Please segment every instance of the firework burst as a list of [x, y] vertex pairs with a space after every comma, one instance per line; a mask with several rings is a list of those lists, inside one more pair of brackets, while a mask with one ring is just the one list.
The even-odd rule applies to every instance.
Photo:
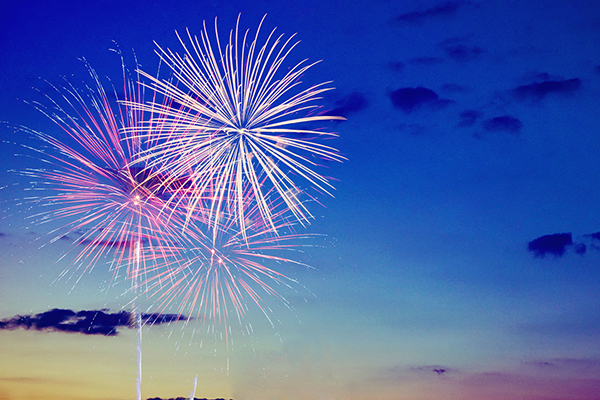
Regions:
[[[215, 19], [216, 46], [212, 43], [205, 24], [199, 39], [187, 32], [187, 41], [178, 35], [184, 50], [183, 55], [159, 47], [158, 55], [172, 70], [177, 82], [161, 80], [144, 72], [139, 73], [150, 81], [149, 86], [169, 99], [176, 108], [155, 103], [130, 105], [135, 108], [159, 114], [152, 117], [150, 124], [168, 128], [158, 132], [153, 130], [154, 145], [141, 154], [141, 159], [161, 174], [172, 176], [191, 176], [193, 183], [187, 208], [188, 221], [194, 213], [207, 211], [208, 224], [216, 231], [226, 217], [236, 221], [239, 232], [245, 238], [248, 225], [245, 213], [249, 203], [255, 204], [267, 228], [276, 233], [280, 224], [275, 217], [282, 214], [270, 206], [274, 195], [282, 199], [286, 210], [303, 225], [313, 218], [304, 201], [297, 200], [306, 192], [293, 180], [298, 178], [321, 192], [330, 194], [332, 186], [328, 179], [314, 171], [322, 162], [329, 160], [341, 161], [343, 157], [333, 148], [314, 140], [336, 135], [318, 130], [305, 128], [308, 124], [328, 120], [342, 120], [342, 117], [319, 115], [317, 101], [323, 93], [331, 89], [326, 82], [300, 90], [301, 76], [316, 63], [310, 64], [305, 60], [287, 70], [283, 66], [286, 58], [298, 43], [272, 31], [261, 46], [259, 40], [262, 20], [253, 38], [247, 30], [240, 38], [239, 17], [235, 31], [231, 31], [226, 46], [220, 43]], [[149, 138], [143, 132], [135, 131], [138, 138]]]
[[[65, 88], [54, 88], [60, 96], [58, 101], [47, 96], [51, 103], [51, 108], [44, 108], [40, 103], [35, 106], [58, 125], [68, 136], [68, 140], [62, 141], [50, 135], [29, 129], [25, 129], [45, 143], [47, 148], [38, 150], [49, 167], [44, 169], [28, 169], [23, 173], [43, 182], [35, 187], [47, 194], [33, 197], [33, 200], [44, 204], [47, 210], [33, 217], [42, 222], [59, 220], [66, 221], [62, 228], [53, 231], [53, 242], [67, 235], [78, 236], [74, 245], [81, 249], [76, 255], [73, 263], [82, 266], [84, 273], [110, 252], [115, 252], [112, 259], [114, 275], [121, 265], [127, 264], [127, 276], [137, 282], [138, 274], [144, 271], [144, 261], [161, 255], [154, 250], [159, 249], [164, 253], [178, 236], [177, 218], [165, 219], [164, 215], [168, 187], [178, 189], [171, 179], [171, 186], [167, 186], [145, 165], [140, 163], [132, 164], [133, 156], [140, 152], [140, 139], [122, 135], [123, 128], [139, 125], [143, 117], [143, 112], [131, 109], [127, 105], [111, 102], [95, 71], [86, 64], [95, 86], [81, 92], [71, 85]], [[126, 76], [127, 70], [123, 67], [124, 74], [123, 101], [135, 101], [143, 96], [141, 88]]]
[[174, 252], [177, 257], [166, 258], [156, 265], [157, 271], [145, 284], [159, 310], [164, 310], [177, 300], [178, 314], [204, 321], [210, 320], [227, 325], [231, 309], [240, 324], [248, 309], [248, 304], [255, 304], [270, 321], [269, 314], [262, 304], [264, 295], [280, 300], [289, 308], [289, 303], [274, 287], [285, 286], [289, 288], [298, 282], [278, 271], [281, 265], [295, 265], [307, 268], [306, 264], [283, 256], [284, 251], [299, 250], [298, 242], [311, 236], [295, 234], [292, 225], [279, 215], [275, 215], [280, 222], [278, 235], [274, 235], [271, 229], [265, 226], [261, 218], [254, 218], [259, 211], [257, 206], [246, 211], [248, 225], [245, 237], [235, 227], [235, 221], [231, 219], [227, 220], [229, 225], [219, 224], [216, 235], [207, 235], [201, 230], [207, 225], [199, 224], [194, 221], [186, 228], [186, 246]]

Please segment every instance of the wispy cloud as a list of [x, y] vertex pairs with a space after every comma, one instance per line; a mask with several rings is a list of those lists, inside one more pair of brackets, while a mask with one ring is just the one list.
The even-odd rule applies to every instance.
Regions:
[[395, 22], [422, 23], [431, 18], [444, 17], [450, 17], [454, 15], [462, 3], [455, 1], [446, 1], [430, 8], [419, 11], [414, 11], [401, 14], [395, 18]]
[[538, 102], [550, 95], [556, 95], [563, 96], [570, 95], [579, 90], [580, 90], [582, 83], [579, 78], [563, 79], [551, 77], [548, 73], [541, 73], [536, 75], [534, 82], [516, 87], [510, 91], [515, 99], [521, 101], [529, 101]]
[[350, 114], [358, 112], [364, 109], [368, 106], [368, 102], [365, 95], [359, 92], [353, 92], [345, 96], [335, 102], [336, 108], [333, 109], [327, 112], [326, 115], [339, 116], [347, 117]]
[[456, 44], [458, 45], [453, 45], [444, 47], [444, 51], [445, 51], [448, 57], [456, 61], [465, 62], [473, 60], [479, 57], [480, 54], [485, 53], [485, 50], [478, 46], [469, 46], [461, 44]]
[[430, 374], [430, 375], [437, 374], [438, 376], [442, 376], [450, 372], [450, 368], [446, 367], [447, 366], [435, 365], [425, 365], [425, 366], [410, 368], [410, 371], [414, 372]]
[[452, 100], [440, 98], [433, 90], [420, 86], [418, 87], [407, 87], [398, 89], [391, 92], [389, 96], [393, 106], [397, 109], [399, 109], [408, 114], [426, 105], [433, 109], [441, 109], [454, 102]]
[[513, 135], [517, 135], [520, 131], [523, 125], [521, 121], [513, 116], [508, 115], [500, 116], [484, 120], [482, 124], [483, 129], [487, 132], [505, 132], [509, 133]]

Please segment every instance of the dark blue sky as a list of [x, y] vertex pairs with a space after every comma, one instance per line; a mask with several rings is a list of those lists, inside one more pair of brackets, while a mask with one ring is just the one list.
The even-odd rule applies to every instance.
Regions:
[[[337, 89], [324, 95], [323, 106], [347, 117], [348, 121], [328, 126], [340, 135], [333, 143], [349, 160], [341, 164], [331, 163], [324, 172], [337, 180], [335, 198], [319, 198], [326, 207], [312, 206], [316, 219], [307, 231], [325, 235], [304, 256], [315, 269], [293, 273], [314, 295], [288, 293], [299, 319], [282, 307], [276, 343], [272, 329], [256, 319], [256, 338], [239, 340], [240, 346], [228, 355], [232, 374], [219, 373], [226, 357], [211, 359], [213, 386], [205, 397], [313, 399], [324, 393], [332, 399], [517, 398], [593, 399], [600, 390], [599, 306], [600, 192], [600, 3], [596, 1], [364, 1], [323, 1], [299, 2], [97, 1], [21, 1], [5, 6], [0, 19], [0, 118], [4, 143], [0, 169], [5, 217], [0, 223], [2, 253], [0, 303], [0, 319], [58, 308], [81, 310], [121, 306], [113, 291], [102, 291], [102, 270], [84, 278], [72, 293], [70, 283], [51, 284], [64, 266], [47, 262], [65, 249], [39, 246], [48, 240], [43, 227], [27, 228], [26, 211], [13, 200], [27, 195], [28, 180], [7, 171], [39, 165], [36, 159], [12, 156], [26, 151], [11, 143], [37, 144], [10, 127], [22, 125], [52, 134], [58, 129], [23, 101], [38, 100], [45, 80], [59, 85], [63, 76], [75, 85], [85, 79], [86, 70], [78, 58], [84, 58], [102, 75], [120, 81], [120, 62], [111, 49], [115, 41], [131, 61], [132, 47], [144, 71], [155, 71], [158, 61], [153, 42], [180, 51], [174, 30], [199, 33], [204, 19], [212, 32], [215, 16], [223, 39], [241, 11], [241, 25], [253, 31], [265, 13], [264, 30], [296, 35], [300, 42], [288, 61], [323, 60], [302, 78], [306, 85], [332, 80]], [[191, 349], [178, 393], [168, 393], [160, 378], [181, 370], [156, 368], [147, 389], [148, 396], [185, 397], [198, 367]], [[0, 398], [20, 399], [14, 373], [3, 369], [0, 376]], [[159, 351], [161, 333], [147, 333], [154, 341], [147, 360], [173, 352], [170, 341]], [[263, 345], [263, 356], [252, 358], [247, 349]], [[20, 331], [0, 332], [15, 341]], [[110, 398], [100, 390], [88, 398]], [[47, 358], [31, 359], [31, 363], [48, 363]]]

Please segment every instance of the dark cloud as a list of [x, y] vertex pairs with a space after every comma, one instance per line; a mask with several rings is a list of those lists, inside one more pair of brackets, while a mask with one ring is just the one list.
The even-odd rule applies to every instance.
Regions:
[[[108, 310], [88, 310], [76, 311], [65, 309], [53, 309], [45, 312], [33, 315], [18, 315], [12, 318], [0, 320], [0, 330], [14, 330], [20, 328], [37, 330], [38, 331], [52, 331], [72, 333], [80, 333], [86, 335], [94, 335], [117, 336], [119, 327], [125, 327], [129, 328], [135, 326], [135, 316], [130, 312], [123, 311], [116, 313], [109, 313]], [[151, 314], [141, 314], [143, 323], [157, 324], [161, 324], [184, 320], [188, 318], [182, 315], [153, 313]]]
[[437, 101], [439, 97], [435, 92], [429, 89], [422, 87], [411, 88], [407, 87], [408, 88], [401, 88], [391, 92], [389, 96], [394, 107], [402, 110], [406, 113], [410, 113], [416, 108], [423, 104], [430, 103]]
[[588, 252], [588, 250], [600, 251], [600, 247], [597, 243], [600, 239], [600, 232], [595, 232], [597, 233], [585, 234], [578, 237], [582, 240], [574, 243], [571, 233], [566, 233], [546, 235], [534, 240], [528, 244], [528, 251], [533, 252], [536, 257], [543, 257], [547, 252], [557, 257], [561, 257], [570, 248], [577, 254], [582, 256]]
[[542, 257], [547, 254], [551, 254], [557, 257], [561, 257], [565, 253], [566, 247], [573, 244], [571, 233], [560, 233], [556, 234], [553, 234], [542, 236], [528, 243], [528, 251], [533, 253], [537, 257]]
[[544, 368], [553, 367], [556, 365], [552, 362], [544, 361], [532, 361], [530, 362], [526, 362], [522, 363], [525, 365], [532, 366], [538, 368]]
[[477, 46], [469, 46], [458, 44], [444, 47], [444, 51], [445, 51], [448, 57], [454, 60], [464, 62], [473, 60], [477, 58], [481, 54], [485, 52], [485, 50]]
[[437, 365], [425, 365], [427, 366], [416, 367], [409, 369], [412, 371], [422, 373], [429, 373], [427, 374], [435, 373], [439, 376], [441, 376], [449, 372], [450, 369], [448, 367]]
[[438, 95], [433, 90], [421, 87], [412, 88], [408, 87], [406, 88], [401, 88], [391, 92], [389, 95], [393, 106], [396, 108], [401, 110], [408, 114], [424, 105], [427, 105], [434, 109], [441, 109], [454, 102], [452, 100], [444, 99], [440, 99]]
[[599, 240], [600, 242], [600, 232], [595, 232], [597, 233], [593, 233], [584, 235], [586, 237], [588, 237], [594, 240]]
[[580, 89], [581, 85], [581, 81], [579, 78], [565, 79], [549, 79], [549, 74], [539, 74], [538, 77], [544, 80], [534, 82], [530, 84], [522, 85], [515, 88], [512, 91], [513, 96], [518, 100], [525, 101], [525, 100], [540, 101], [548, 95], [553, 94], [563, 95], [570, 94]]
[[469, 127], [475, 124], [476, 122], [483, 114], [482, 112], [475, 110], [466, 110], [462, 112], [459, 115], [460, 120], [458, 124], [459, 127]]
[[142, 313], [141, 317], [144, 323], [153, 325], [158, 324], [167, 324], [173, 322], [182, 321], [186, 321], [190, 319], [184, 315], [174, 314], [168, 314], [152, 313], [148, 314], [146, 313]]
[[441, 63], [445, 60], [444, 59], [439, 57], [417, 57], [409, 60], [409, 63], [413, 64], [426, 65], [436, 65]]
[[437, 5], [431, 8], [420, 11], [415, 11], [399, 15], [395, 20], [397, 22], [421, 23], [430, 18], [437, 17], [450, 17], [454, 15], [457, 10], [460, 6], [460, 2], [456, 1], [448, 1]]
[[325, 115], [334, 116], [340, 116], [347, 117], [350, 113], [355, 113], [362, 110], [367, 107], [368, 103], [365, 95], [359, 92], [354, 92], [345, 96], [339, 100], [335, 103], [337, 107], [325, 113]]
[[492, 132], [499, 132], [504, 131], [515, 135], [519, 133], [523, 125], [521, 121], [514, 117], [507, 115], [496, 117], [490, 119], [484, 120], [482, 124], [485, 131]]

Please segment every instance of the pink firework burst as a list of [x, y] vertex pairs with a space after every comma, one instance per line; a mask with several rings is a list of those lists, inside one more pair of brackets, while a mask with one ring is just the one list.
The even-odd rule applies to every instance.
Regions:
[[177, 242], [183, 221], [179, 221], [176, 213], [167, 209], [165, 200], [171, 196], [170, 191], [180, 191], [188, 184], [181, 180], [166, 179], [155, 173], [144, 163], [131, 163], [134, 158], [141, 150], [141, 141], [137, 138], [123, 133], [127, 127], [139, 126], [145, 113], [127, 106], [128, 102], [141, 100], [144, 89], [130, 79], [124, 66], [123, 103], [111, 102], [95, 71], [86, 64], [94, 85], [81, 92], [71, 85], [65, 88], [54, 88], [60, 96], [57, 101], [47, 96], [51, 103], [51, 108], [36, 107], [62, 128], [69, 138], [65, 142], [43, 132], [25, 129], [45, 143], [49, 149], [39, 150], [49, 168], [25, 170], [25, 174], [44, 182], [36, 187], [45, 193], [33, 199], [46, 204], [47, 210], [33, 217], [41, 221], [66, 221], [62, 227], [54, 231], [53, 242], [68, 234], [78, 236], [74, 244], [79, 249], [72, 263], [87, 272], [103, 257], [113, 252], [114, 275], [122, 265], [127, 264], [127, 276], [137, 282], [138, 275], [145, 270], [145, 261], [166, 255], [171, 243]]
[[[294, 233], [292, 224], [281, 215], [285, 211], [281, 209], [274, 217], [281, 222], [276, 227], [279, 232], [276, 236], [270, 228], [265, 226], [262, 218], [257, 218], [258, 209], [255, 205], [245, 211], [248, 224], [245, 237], [237, 228], [235, 219], [226, 219], [226, 224], [218, 224], [218, 229], [214, 230], [197, 221], [191, 221], [186, 228], [186, 237], [189, 242], [175, 252], [175, 257], [161, 259], [160, 263], [155, 264], [156, 270], [144, 284], [159, 311], [175, 306], [178, 313], [200, 321], [221, 324], [227, 327], [231, 318], [236, 320], [241, 324], [250, 306], [256, 306], [271, 323], [271, 310], [263, 305], [266, 298], [275, 299], [282, 302], [286, 307], [291, 308], [290, 304], [280, 291], [282, 287], [289, 289], [298, 288], [298, 282], [281, 272], [282, 267], [294, 267], [310, 268], [308, 265], [288, 257], [284, 254], [301, 250], [298, 242], [311, 236]], [[206, 228], [217, 235], [207, 235], [202, 232]], [[229, 337], [227, 328], [224, 336]]]

